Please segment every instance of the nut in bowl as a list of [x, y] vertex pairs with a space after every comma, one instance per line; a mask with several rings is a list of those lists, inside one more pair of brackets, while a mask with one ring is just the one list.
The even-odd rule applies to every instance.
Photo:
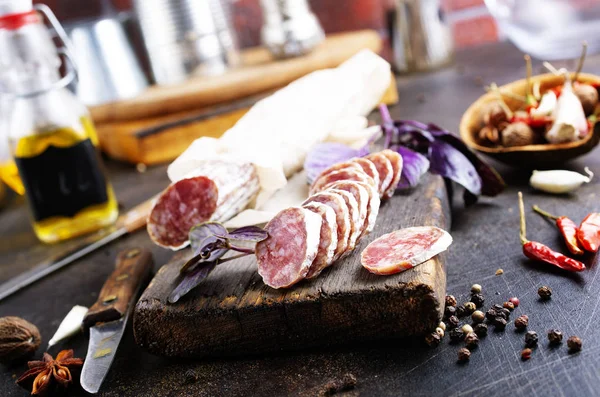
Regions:
[[[491, 90], [472, 104], [463, 115], [460, 125], [460, 136], [470, 148], [510, 165], [530, 168], [554, 166], [566, 162], [591, 151], [600, 141], [600, 128], [594, 120], [599, 111], [597, 87], [600, 87], [600, 76], [581, 73], [568, 73], [562, 70], [516, 81], [500, 87], [492, 86]], [[577, 99], [577, 104], [573, 101], [567, 103], [567, 98], [560, 99], [564, 89], [572, 88], [571, 99]], [[582, 128], [582, 119], [586, 123]], [[578, 123], [580, 127], [573, 126]]]

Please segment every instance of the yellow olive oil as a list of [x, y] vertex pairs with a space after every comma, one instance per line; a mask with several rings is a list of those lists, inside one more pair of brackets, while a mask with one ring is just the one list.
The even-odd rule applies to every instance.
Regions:
[[14, 161], [11, 160], [0, 164], [0, 179], [9, 187], [14, 191], [20, 195], [22, 195], [25, 193], [23, 185], [19, 176], [17, 167]]
[[20, 178], [16, 179], [10, 167], [5, 170], [0, 170], [4, 181], [17, 192], [26, 192], [31, 210], [34, 231], [40, 240], [47, 243], [53, 243], [94, 231], [113, 223], [118, 215], [118, 206], [112, 188], [105, 175], [97, 147], [98, 143], [96, 131], [90, 119], [86, 116], [80, 119], [81, 128], [77, 130], [67, 127], [37, 131], [30, 135], [22, 137], [13, 143], [14, 157]]

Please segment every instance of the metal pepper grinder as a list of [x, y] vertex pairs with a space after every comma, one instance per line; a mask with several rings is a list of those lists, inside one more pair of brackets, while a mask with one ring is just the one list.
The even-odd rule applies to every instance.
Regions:
[[285, 58], [305, 55], [322, 42], [325, 36], [322, 28], [318, 20], [309, 7], [307, 0], [261, 0], [261, 4], [264, 17], [264, 23], [261, 32], [261, 36], [262, 42], [276, 58]]
[[394, 61], [394, 66], [397, 72], [402, 73], [430, 70], [443, 66], [451, 61], [453, 56], [453, 42], [449, 27], [444, 19], [439, 0], [395, 0], [396, 6], [391, 19], [391, 32]]

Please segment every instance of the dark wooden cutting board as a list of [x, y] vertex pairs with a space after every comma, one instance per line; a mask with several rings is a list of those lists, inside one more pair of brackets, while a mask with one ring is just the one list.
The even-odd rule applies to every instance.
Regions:
[[260, 353], [383, 338], [417, 335], [433, 330], [441, 319], [446, 286], [445, 256], [441, 255], [401, 274], [390, 276], [379, 276], [368, 273], [360, 264], [360, 253], [368, 243], [381, 235], [403, 227], [429, 225], [449, 229], [450, 221], [448, 198], [444, 183], [440, 177], [430, 175], [422, 179], [422, 184], [409, 195], [397, 195], [382, 205], [374, 231], [364, 238], [353, 253], [311, 281], [304, 281], [289, 289], [275, 290], [265, 285], [256, 271], [256, 262], [253, 256], [230, 262], [214, 270], [203, 283], [175, 304], [167, 304], [167, 297], [176, 284], [180, 266], [189, 258], [190, 251], [179, 253], [167, 264], [161, 268], [136, 305], [134, 316], [134, 332], [137, 343], [155, 354], [167, 356], [192, 357]]

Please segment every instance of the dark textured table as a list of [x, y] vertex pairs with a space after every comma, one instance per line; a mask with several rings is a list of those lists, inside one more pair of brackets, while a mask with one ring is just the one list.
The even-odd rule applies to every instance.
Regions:
[[[468, 365], [459, 365], [456, 361], [458, 346], [448, 344], [448, 338], [436, 349], [426, 348], [420, 341], [394, 340], [264, 356], [196, 361], [166, 359], [150, 355], [136, 346], [130, 328], [126, 332], [114, 363], [100, 393], [105, 396], [317, 395], [329, 382], [342, 380], [347, 373], [357, 379], [357, 386], [345, 395], [386, 396], [411, 395], [436, 396], [471, 395], [588, 396], [600, 394], [600, 331], [595, 320], [600, 314], [600, 268], [595, 263], [583, 274], [567, 275], [523, 259], [518, 238], [517, 190], [523, 189], [528, 204], [538, 203], [550, 211], [567, 214], [578, 221], [588, 212], [599, 209], [596, 183], [586, 185], [574, 195], [548, 196], [533, 192], [526, 184], [530, 172], [513, 170], [497, 165], [511, 187], [495, 199], [485, 198], [473, 207], [464, 208], [459, 190], [455, 191], [452, 233], [454, 241], [448, 256], [448, 292], [465, 301], [472, 283], [483, 285], [487, 306], [518, 295], [522, 303], [511, 319], [524, 312], [530, 316], [530, 329], [539, 332], [541, 343], [528, 362], [519, 360], [524, 339], [510, 324], [504, 332], [491, 332], [474, 352]], [[399, 78], [400, 104], [391, 110], [394, 116], [434, 122], [453, 130], [457, 130], [461, 114], [483, 91], [483, 82], [507, 83], [524, 75], [522, 55], [510, 44], [497, 44], [458, 53], [455, 66], [432, 73]], [[151, 247], [155, 255], [155, 271], [170, 258], [171, 253], [151, 245], [143, 230], [95, 253], [0, 303], [0, 316], [17, 315], [37, 324], [46, 343], [72, 305], [92, 305], [105, 279], [112, 270], [115, 256], [119, 250], [136, 245]], [[18, 203], [0, 213], [0, 282], [35, 263], [47, 251], [38, 246], [28, 224], [23, 205]], [[155, 167], [140, 175], [131, 166], [109, 162], [108, 167], [121, 203], [128, 208], [157, 192], [167, 184], [165, 167]], [[554, 227], [536, 215], [528, 213], [528, 236], [563, 249]], [[549, 328], [560, 328], [566, 336], [579, 335], [585, 344], [581, 353], [569, 355], [565, 344], [558, 348], [548, 348], [545, 333]], [[14, 376], [24, 371], [23, 365], [11, 368], [1, 367], [0, 396], [27, 396], [26, 392], [14, 385]], [[567, 166], [580, 171], [587, 165], [600, 176], [600, 154], [597, 150]], [[81, 334], [63, 345], [74, 348], [77, 356], [85, 356], [87, 342]], [[541, 284], [551, 286], [555, 294], [549, 302], [540, 302], [536, 292]], [[600, 57], [590, 57], [584, 70], [600, 74]], [[75, 389], [70, 395], [84, 395], [83, 391]], [[497, 268], [505, 270], [503, 275], [495, 276]]]

